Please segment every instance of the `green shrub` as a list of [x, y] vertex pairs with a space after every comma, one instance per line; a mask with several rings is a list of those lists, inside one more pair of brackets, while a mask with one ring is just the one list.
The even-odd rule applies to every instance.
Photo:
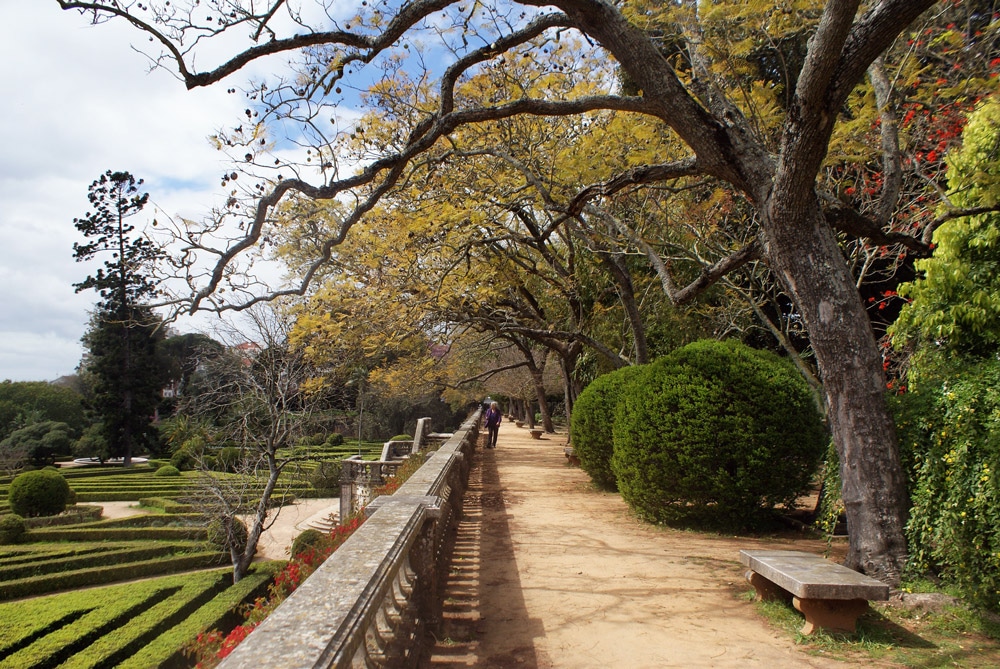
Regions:
[[319, 489], [330, 489], [339, 488], [342, 469], [342, 463], [339, 459], [335, 461], [322, 461], [318, 463], [310, 478], [310, 482], [313, 487]]
[[154, 475], [160, 477], [177, 477], [182, 474], [178, 468], [171, 465], [165, 465], [160, 467], [155, 471]]
[[182, 448], [176, 451], [172, 456], [170, 460], [170, 465], [181, 471], [189, 471], [197, 468], [197, 457], [193, 452]]
[[208, 526], [208, 540], [213, 544], [227, 551], [232, 549], [241, 550], [245, 547], [249, 532], [246, 524], [238, 518], [217, 518], [211, 521]]
[[198, 434], [187, 439], [179, 445], [173, 453], [170, 460], [170, 464], [182, 471], [188, 471], [196, 469], [199, 461], [205, 453], [207, 444], [204, 438]]
[[341, 446], [344, 442], [344, 438], [342, 434], [338, 433], [332, 433], [327, 436], [325, 441], [325, 445], [329, 447], [334, 447]]
[[20, 473], [10, 484], [8, 496], [9, 503], [16, 514], [26, 517], [47, 516], [60, 514], [65, 509], [70, 492], [69, 484], [58, 472], [43, 470]]
[[67, 424], [54, 421], [42, 421], [25, 426], [11, 433], [9, 437], [0, 442], [0, 446], [11, 452], [22, 452], [26, 454], [32, 465], [38, 468], [53, 464], [58, 456], [66, 455], [71, 451], [73, 440], [71, 436], [71, 428]]
[[80, 438], [76, 441], [72, 447], [72, 453], [75, 457], [84, 458], [100, 458], [102, 462], [110, 457], [110, 448], [103, 433], [103, 427], [101, 423], [95, 423], [86, 428]]
[[216, 550], [168, 556], [160, 559], [118, 564], [110, 564], [100, 567], [48, 574], [0, 582], [0, 600], [5, 600], [85, 587], [125, 580], [131, 580], [179, 572], [214, 567], [223, 562], [223, 556]]
[[752, 529], [769, 517], [775, 505], [788, 504], [809, 487], [829, 439], [807, 386], [793, 366], [770, 353], [752, 350], [738, 342], [699, 341], [677, 350], [653, 364], [624, 388], [614, 421], [612, 468], [623, 497], [640, 517], [657, 522], [706, 525], [726, 529]]
[[911, 487], [913, 504], [907, 526], [911, 568], [922, 573], [932, 572], [959, 587], [965, 599], [977, 607], [1000, 611], [1000, 478], [1000, 360], [962, 361], [953, 368], [961, 371], [952, 378], [923, 382], [916, 393], [900, 398], [904, 404], [923, 405], [930, 399], [931, 408], [918, 422], [899, 426], [901, 450], [913, 452], [914, 478]]
[[68, 506], [66, 510], [57, 516], [50, 516], [31, 518], [24, 520], [28, 529], [68, 525], [75, 525], [99, 520], [103, 512], [102, 506], [93, 506], [81, 505], [79, 506]]
[[320, 549], [331, 540], [328, 535], [318, 530], [310, 528], [305, 530], [296, 537], [293, 542], [290, 550], [290, 554], [293, 558], [306, 551], [312, 549]]
[[220, 471], [234, 473], [238, 470], [242, 458], [240, 449], [237, 447], [228, 446], [220, 449], [216, 457], [215, 468]]
[[8, 514], [0, 517], [0, 544], [12, 544], [19, 543], [23, 538], [27, 531], [25, 520], [20, 515], [12, 514]]
[[646, 366], [629, 366], [600, 376], [589, 384], [578, 397], [572, 411], [571, 430], [574, 452], [580, 461], [580, 465], [598, 487], [608, 490], [617, 490], [617, 484], [611, 465], [613, 449], [613, 428], [615, 412], [625, 386], [643, 372]]
[[413, 441], [413, 437], [410, 435], [404, 434], [400, 434], [392, 437], [389, 441]]

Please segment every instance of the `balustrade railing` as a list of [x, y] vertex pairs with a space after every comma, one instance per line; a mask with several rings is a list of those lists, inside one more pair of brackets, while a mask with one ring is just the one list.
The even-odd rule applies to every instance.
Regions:
[[[393, 495], [376, 498], [366, 508], [366, 522], [303, 583], [220, 665], [224, 669], [252, 667], [259, 669], [378, 667], [416, 667], [431, 631], [440, 625], [442, 600], [440, 585], [448, 565], [449, 531], [459, 521], [472, 453], [478, 439], [480, 411], [476, 411]], [[386, 475], [386, 469], [378, 468], [380, 477]]]

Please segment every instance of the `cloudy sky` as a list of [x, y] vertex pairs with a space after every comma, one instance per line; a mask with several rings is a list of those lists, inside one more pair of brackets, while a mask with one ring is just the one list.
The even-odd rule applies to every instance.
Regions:
[[[206, 140], [214, 131], [229, 124], [244, 107], [240, 95], [227, 95], [225, 85], [204, 90], [188, 91], [166, 70], [149, 71], [149, 60], [130, 46], [144, 44], [143, 39], [125, 25], [90, 26], [85, 16], [60, 10], [54, 0], [4, 0], [4, 19], [0, 26], [0, 85], [6, 102], [0, 107], [0, 145], [3, 155], [0, 173], [0, 380], [50, 380], [74, 372], [82, 353], [80, 341], [97, 295], [91, 291], [75, 295], [72, 285], [94, 270], [73, 261], [72, 244], [83, 239], [73, 226], [73, 219], [88, 214], [87, 188], [105, 170], [127, 171], [144, 180], [152, 202], [166, 214], [198, 219], [217, 202], [225, 159]], [[181, 331], [206, 329], [203, 321], [176, 324]], [[151, 220], [155, 209], [149, 205], [139, 216]], [[231, 85], [241, 86], [246, 79], [237, 75]]]

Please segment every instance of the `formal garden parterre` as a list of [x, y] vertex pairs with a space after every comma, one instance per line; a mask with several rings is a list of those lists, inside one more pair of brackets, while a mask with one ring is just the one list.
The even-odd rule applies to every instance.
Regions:
[[[229, 630], [245, 622], [243, 613], [273, 587], [274, 576], [286, 567], [283, 561], [260, 561], [234, 586], [228, 551], [212, 541], [209, 521], [189, 500], [203, 476], [236, 478], [241, 475], [217, 471], [179, 471], [173, 476], [156, 475], [165, 464], [157, 461], [128, 468], [104, 466], [62, 467], [58, 473], [69, 485], [74, 503], [59, 515], [23, 518], [14, 515], [8, 498], [12, 478], [0, 481], [0, 588], [0, 667], [185, 667], [195, 663], [185, 648], [209, 630]], [[330, 482], [331, 474], [339, 474], [339, 459], [352, 454], [376, 460], [383, 444], [369, 443], [310, 448], [309, 457], [282, 476], [273, 504], [293, 503], [296, 498], [337, 496], [339, 489], [313, 486], [313, 482]], [[101, 502], [137, 501], [145, 513], [122, 518], [101, 518]], [[10, 537], [3, 532], [9, 520], [24, 528]]]

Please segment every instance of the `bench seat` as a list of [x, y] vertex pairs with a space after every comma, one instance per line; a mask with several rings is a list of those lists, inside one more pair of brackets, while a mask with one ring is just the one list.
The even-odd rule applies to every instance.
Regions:
[[868, 600], [888, 600], [890, 586], [812, 553], [783, 550], [740, 550], [740, 562], [749, 568], [747, 579], [755, 588], [758, 598], [766, 600], [791, 600], [796, 609], [804, 614], [807, 621], [800, 632], [805, 635], [812, 634], [818, 627], [837, 632], [855, 632], [857, 618], [868, 609]]

